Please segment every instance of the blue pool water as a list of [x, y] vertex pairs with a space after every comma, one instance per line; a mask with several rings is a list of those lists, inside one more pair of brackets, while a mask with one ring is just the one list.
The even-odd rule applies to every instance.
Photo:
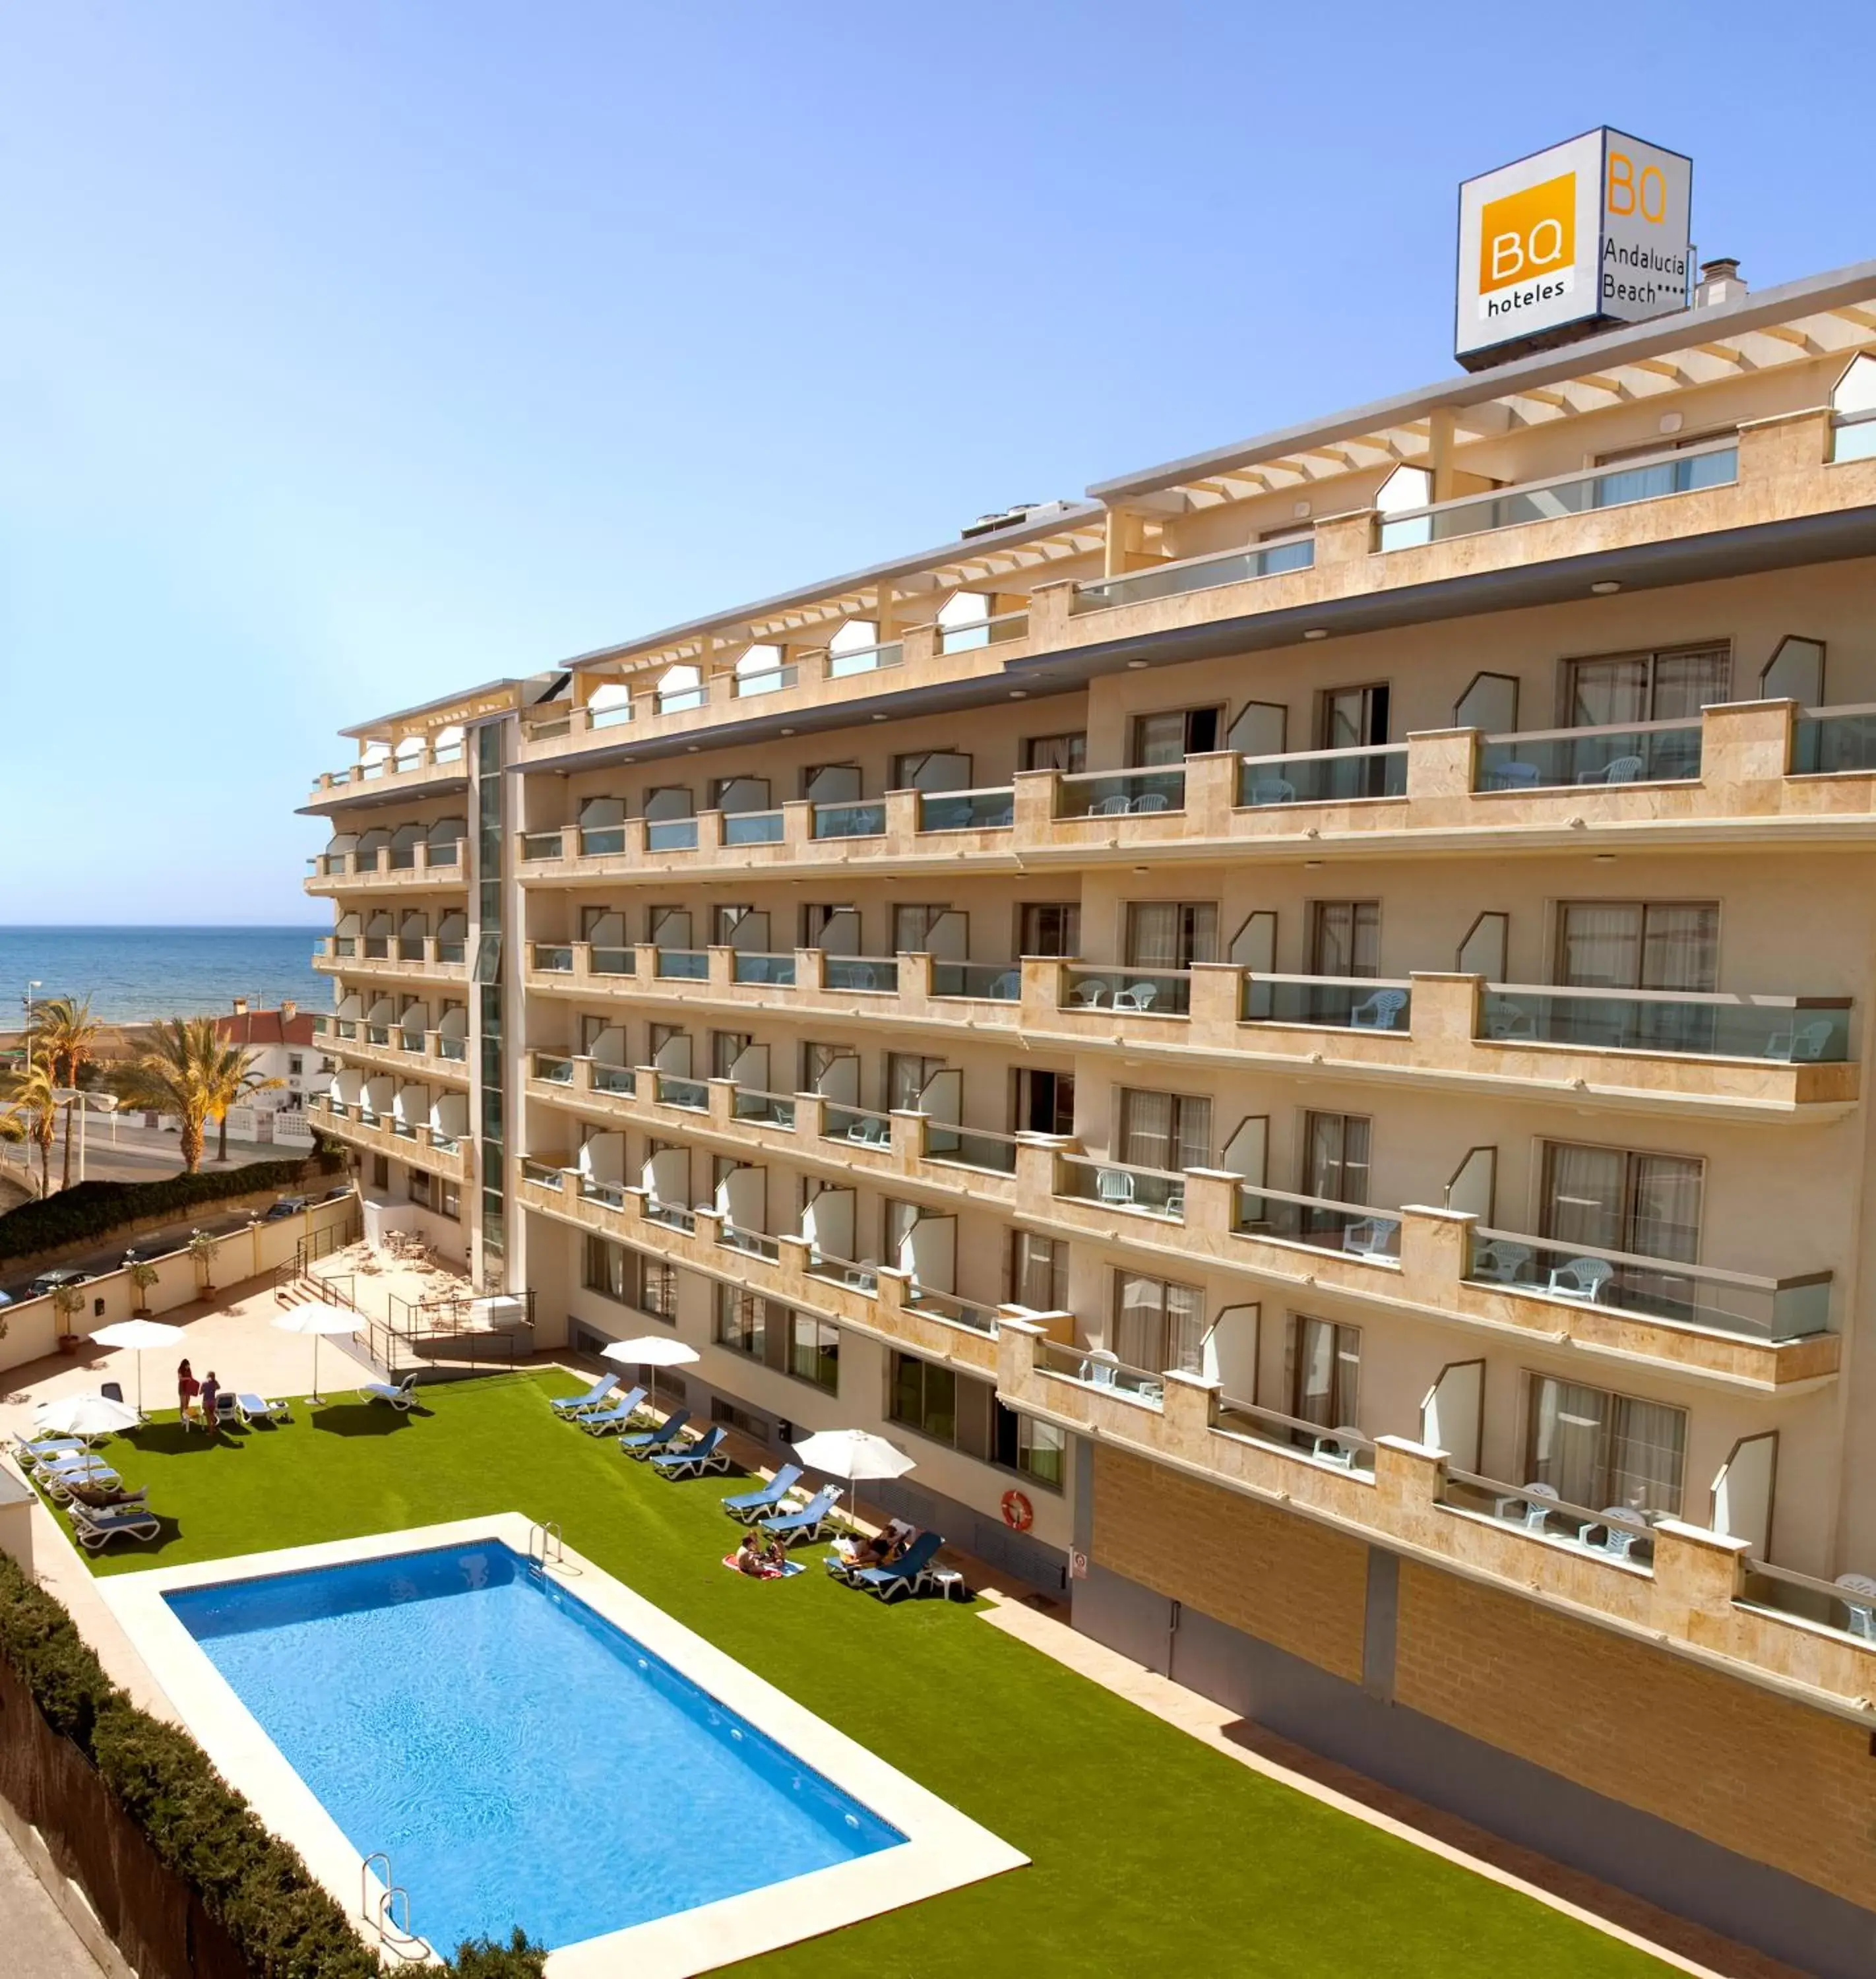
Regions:
[[360, 1853], [384, 1849], [411, 1901], [411, 1927], [449, 1954], [462, 1939], [488, 1932], [503, 1939], [517, 1922], [552, 1949], [893, 1847], [905, 1838], [558, 1586], [538, 1576], [509, 1547], [489, 1541], [171, 1593], [168, 1605]]

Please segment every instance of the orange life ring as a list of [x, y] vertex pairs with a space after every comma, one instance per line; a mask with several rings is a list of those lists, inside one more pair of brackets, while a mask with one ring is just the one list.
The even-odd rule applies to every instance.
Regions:
[[1026, 1531], [1032, 1527], [1033, 1518], [1033, 1509], [1030, 1501], [1023, 1492], [1012, 1489], [1003, 1493], [1001, 1501], [1002, 1515], [1007, 1525], [1016, 1530]]

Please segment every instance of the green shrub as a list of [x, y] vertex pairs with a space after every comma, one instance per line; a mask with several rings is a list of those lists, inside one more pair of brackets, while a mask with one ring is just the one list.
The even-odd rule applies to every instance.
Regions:
[[201, 1205], [257, 1190], [291, 1191], [304, 1181], [308, 1159], [297, 1158], [191, 1175], [180, 1175], [149, 1182], [135, 1183], [93, 1180], [79, 1183], [45, 1199], [25, 1203], [0, 1217], [0, 1259], [28, 1257], [73, 1242], [104, 1237], [110, 1231], [147, 1217], [184, 1213]]
[[[149, 1841], [161, 1863], [198, 1892], [260, 1979], [380, 1979], [381, 1961], [359, 1936], [339, 1903], [310, 1877], [298, 1854], [273, 1835], [214, 1771], [205, 1753], [185, 1732], [144, 1713], [113, 1686], [61, 1604], [36, 1586], [12, 1557], [0, 1553], [0, 1658], [19, 1673], [48, 1725], [75, 1745]], [[517, 1928], [508, 1947], [486, 1940], [462, 1945], [456, 1961], [439, 1969], [439, 1979], [542, 1979], [545, 1954]]]

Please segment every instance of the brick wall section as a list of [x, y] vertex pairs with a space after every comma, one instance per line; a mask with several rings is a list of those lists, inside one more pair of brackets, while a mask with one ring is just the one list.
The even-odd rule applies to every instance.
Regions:
[[1107, 1447], [1097, 1445], [1094, 1454], [1092, 1559], [1106, 1568], [1350, 1681], [1361, 1681], [1367, 1548], [1357, 1540]]
[[1865, 1907], [1876, 1909], [1876, 1765], [1866, 1733], [1856, 1726], [1520, 1599], [1404, 1560], [1400, 1574], [1396, 1702], [1572, 1780]]

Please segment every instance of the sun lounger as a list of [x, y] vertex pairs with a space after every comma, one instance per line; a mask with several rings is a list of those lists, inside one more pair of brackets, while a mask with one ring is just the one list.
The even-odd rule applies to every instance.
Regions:
[[97, 1552], [113, 1539], [121, 1536], [147, 1543], [160, 1536], [161, 1523], [144, 1504], [131, 1504], [118, 1507], [92, 1507], [75, 1503], [68, 1508], [75, 1538], [88, 1552]]
[[240, 1419], [250, 1427], [261, 1422], [276, 1424], [291, 1420], [290, 1408], [287, 1403], [276, 1403], [251, 1392], [240, 1394], [236, 1399]]
[[800, 1538], [811, 1540], [820, 1536], [840, 1492], [837, 1487], [823, 1489], [800, 1511], [767, 1517], [761, 1521], [763, 1530], [781, 1536], [787, 1543]]
[[665, 1477], [698, 1477], [710, 1472], [724, 1472], [729, 1469], [731, 1459], [722, 1447], [728, 1431], [720, 1424], [711, 1427], [701, 1440], [688, 1447], [656, 1453], [649, 1459], [654, 1467]]
[[[850, 1582], [854, 1573], [868, 1566], [880, 1563], [864, 1550], [866, 1543], [857, 1535], [850, 1539], [836, 1540], [834, 1551], [824, 1558], [824, 1566], [834, 1578]], [[887, 1529], [893, 1536], [895, 1543], [902, 1547], [909, 1546], [916, 1536], [916, 1528], [901, 1519], [889, 1520]]]
[[611, 1406], [597, 1411], [586, 1413], [571, 1418], [578, 1426], [595, 1437], [622, 1433], [646, 1400], [646, 1389], [638, 1386]]
[[413, 1372], [395, 1385], [381, 1383], [366, 1384], [357, 1391], [363, 1400], [384, 1401], [401, 1413], [407, 1412], [416, 1402], [413, 1388], [418, 1376]]
[[58, 1457], [85, 1454], [89, 1447], [81, 1439], [68, 1437], [25, 1438], [15, 1434], [12, 1439], [12, 1451], [16, 1459], [29, 1473], [39, 1469]]
[[929, 1531], [920, 1534], [900, 1560], [890, 1566], [857, 1569], [847, 1576], [850, 1585], [862, 1588], [887, 1603], [922, 1591], [929, 1580], [932, 1560], [943, 1543], [942, 1536]]
[[725, 1498], [722, 1502], [724, 1511], [745, 1524], [778, 1507], [802, 1475], [801, 1467], [789, 1463], [782, 1466], [769, 1483], [757, 1490]]
[[671, 1447], [688, 1423], [688, 1410], [681, 1410], [674, 1411], [658, 1429], [621, 1437], [620, 1443], [628, 1455], [643, 1461], [655, 1454]]
[[219, 1391], [217, 1396], [215, 1423], [217, 1427], [231, 1427], [240, 1419], [237, 1397], [230, 1391]]
[[91, 1460], [83, 1464], [41, 1472], [40, 1482], [55, 1503], [69, 1506], [75, 1496], [82, 1493], [104, 1496], [122, 1490], [121, 1477], [102, 1460]]
[[615, 1372], [601, 1376], [584, 1394], [568, 1397], [550, 1398], [550, 1407], [559, 1416], [576, 1415], [604, 1406], [621, 1377]]

